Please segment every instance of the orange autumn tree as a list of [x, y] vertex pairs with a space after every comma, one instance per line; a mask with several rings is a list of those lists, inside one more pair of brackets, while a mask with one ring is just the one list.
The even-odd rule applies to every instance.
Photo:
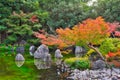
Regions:
[[93, 44], [99, 44], [103, 41], [102, 40], [110, 36], [109, 30], [109, 26], [104, 20], [102, 17], [97, 17], [99, 18], [94, 19], [96, 20], [92, 19], [88, 19], [84, 21], [83, 22], [78, 24], [79, 25], [75, 25], [72, 29], [67, 28], [65, 29], [57, 29], [56, 32], [57, 32], [59, 37], [61, 40], [74, 42], [76, 45], [81, 43], [85, 44], [84, 43], [86, 44], [86, 42], [89, 42]]
[[82, 45], [87, 43], [85, 42], [89, 42], [93, 44], [99, 44], [103, 41], [102, 40], [106, 38], [110, 35], [108, 29], [109, 31], [109, 27], [108, 25], [104, 20], [102, 17], [99, 17], [95, 19], [88, 19], [79, 24], [74, 26], [72, 29], [68, 28], [63, 29], [61, 28], [56, 30], [57, 35], [55, 36], [52, 35], [52, 36], [49, 34], [44, 34], [36, 32], [35, 35], [37, 37], [41, 39], [41, 43], [43, 43], [49, 45], [57, 45], [62, 48], [63, 47], [65, 47], [71, 45], [79, 45], [84, 46]]

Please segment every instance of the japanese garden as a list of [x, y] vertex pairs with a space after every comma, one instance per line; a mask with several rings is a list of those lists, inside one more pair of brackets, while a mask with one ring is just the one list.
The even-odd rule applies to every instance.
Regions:
[[120, 80], [120, 0], [0, 0], [0, 80]]

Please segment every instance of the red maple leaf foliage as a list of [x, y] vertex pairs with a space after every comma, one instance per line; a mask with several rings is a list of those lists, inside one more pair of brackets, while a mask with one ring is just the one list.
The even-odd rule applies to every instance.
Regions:
[[46, 36], [43, 34], [38, 33], [40, 32], [34, 32], [34, 35], [38, 38], [45, 40], [46, 40]]
[[120, 37], [120, 31], [115, 31], [115, 36]]
[[117, 31], [117, 28], [120, 28], [120, 23], [118, 22], [114, 22], [112, 23], [108, 23], [109, 27], [110, 27], [109, 30], [110, 33], [114, 32], [114, 35], [118, 37], [120, 37], [120, 31]]
[[110, 33], [116, 31], [116, 29], [119, 25], [119, 23], [117, 22], [113, 22], [115, 23], [108, 23], [109, 27], [110, 27], [109, 30]]
[[31, 22], [34, 23], [39, 21], [36, 15], [33, 15], [30, 19]]
[[114, 53], [110, 52], [107, 54], [109, 57], [114, 57], [116, 55]]

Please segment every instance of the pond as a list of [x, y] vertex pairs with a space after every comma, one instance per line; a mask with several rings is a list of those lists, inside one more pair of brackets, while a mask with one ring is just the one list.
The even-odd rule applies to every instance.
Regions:
[[[6, 53], [0, 52], [1, 53], [0, 58], [0, 80], [56, 80], [54, 79], [58, 80], [58, 78], [56, 74], [55, 68], [57, 68], [53, 65], [52, 64], [52, 68], [48, 69], [37, 69], [37, 68], [34, 63], [34, 57], [30, 56], [28, 53], [24, 54], [25, 61], [22, 63], [24, 65], [21, 65], [15, 62], [15, 58], [16, 54], [15, 53], [13, 54], [9, 54], [5, 52]], [[6, 54], [8, 55], [5, 55]]]

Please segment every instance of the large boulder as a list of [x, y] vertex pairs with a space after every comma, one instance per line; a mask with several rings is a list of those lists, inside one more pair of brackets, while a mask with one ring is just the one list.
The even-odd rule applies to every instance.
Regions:
[[48, 46], [47, 46], [43, 44], [41, 44], [37, 49], [39, 52], [44, 53], [49, 53], [49, 49]]
[[34, 58], [36, 58], [37, 59], [42, 58], [41, 53], [39, 51], [35, 51], [34, 54]]
[[41, 45], [37, 48], [37, 49], [34, 54], [34, 63], [38, 69], [45, 69], [50, 68], [51, 64], [51, 55], [49, 54], [49, 50], [47, 46], [43, 44]]
[[40, 58], [44, 60], [44, 59], [47, 55], [48, 53], [49, 55], [49, 50], [47, 46], [43, 44], [41, 45], [37, 48], [37, 49], [34, 54], [34, 58]]

